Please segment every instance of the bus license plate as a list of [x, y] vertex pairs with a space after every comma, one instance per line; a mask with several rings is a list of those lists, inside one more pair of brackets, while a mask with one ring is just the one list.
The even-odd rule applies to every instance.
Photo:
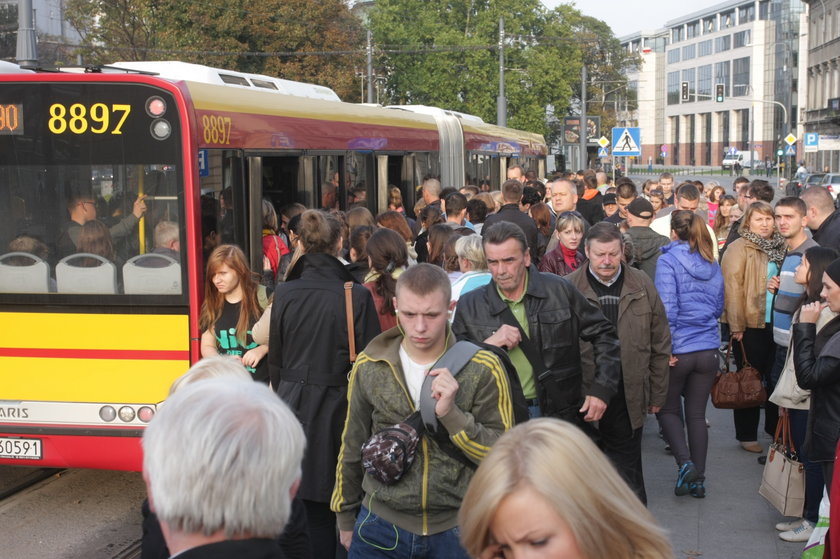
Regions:
[[0, 458], [39, 460], [42, 459], [42, 443], [40, 439], [32, 439], [10, 438], [0, 437]]

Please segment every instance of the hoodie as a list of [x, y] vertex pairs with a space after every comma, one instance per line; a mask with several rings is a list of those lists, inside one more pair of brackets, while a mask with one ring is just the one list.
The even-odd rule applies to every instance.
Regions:
[[668, 238], [657, 233], [647, 226], [636, 226], [628, 228], [627, 233], [631, 238], [633, 242], [635, 261], [633, 266], [643, 271], [649, 276], [651, 280], [655, 280], [656, 266], [657, 261], [661, 253], [660, 248], [670, 243]]
[[681, 354], [718, 348], [720, 344], [718, 329], [718, 320], [724, 308], [724, 282], [719, 263], [706, 261], [698, 252], [691, 252], [686, 241], [674, 241], [662, 248], [662, 254], [657, 263], [655, 284], [665, 307], [672, 336], [672, 354]]

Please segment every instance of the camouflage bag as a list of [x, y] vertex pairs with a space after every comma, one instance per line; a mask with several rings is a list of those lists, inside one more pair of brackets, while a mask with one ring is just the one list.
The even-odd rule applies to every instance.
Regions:
[[422, 420], [419, 412], [414, 412], [403, 422], [381, 430], [376, 433], [363, 445], [361, 450], [362, 464], [366, 472], [377, 480], [386, 485], [392, 485], [401, 479], [413, 463], [423, 428]]

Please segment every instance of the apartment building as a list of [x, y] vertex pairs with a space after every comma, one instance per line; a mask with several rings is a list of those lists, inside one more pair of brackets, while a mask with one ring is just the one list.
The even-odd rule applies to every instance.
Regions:
[[813, 171], [828, 169], [834, 172], [840, 171], [840, 0], [809, 0], [806, 40], [807, 56], [806, 74], [807, 95], [803, 95], [803, 108], [801, 115], [804, 122], [804, 132], [810, 135], [817, 134], [816, 143], [804, 146], [804, 159], [807, 167]]
[[[630, 35], [620, 39], [625, 48], [640, 53], [644, 62], [640, 71], [629, 79], [638, 85], [638, 113], [628, 116], [628, 124], [641, 127], [642, 165], [650, 160], [667, 165], [720, 165], [726, 151], [732, 148], [755, 151], [759, 160], [774, 158], [776, 150], [786, 145], [783, 139], [791, 132], [800, 137], [797, 126], [799, 84], [802, 79], [799, 68], [800, 32], [804, 9], [800, 0], [731, 0], [667, 22], [659, 31]], [[665, 52], [657, 52], [656, 46], [663, 41]], [[718, 86], [724, 94], [718, 98]]]

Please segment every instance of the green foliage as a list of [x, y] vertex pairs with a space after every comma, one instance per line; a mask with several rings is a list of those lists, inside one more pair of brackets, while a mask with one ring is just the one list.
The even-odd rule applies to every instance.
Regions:
[[265, 0], [261, 2], [238, 0], [206, 0], [202, 2], [185, 2], [181, 0], [68, 0], [67, 13], [69, 19], [85, 40], [84, 54], [90, 63], [105, 63], [116, 60], [140, 60], [173, 59], [321, 84], [331, 87], [344, 99], [358, 98], [355, 76], [355, 67], [362, 67], [359, 53], [325, 56], [266, 56], [265, 53], [285, 53], [335, 51], [359, 51], [362, 43], [362, 26], [341, 0]]
[[18, 14], [17, 5], [13, 4], [0, 4], [0, 60], [13, 60], [15, 57], [18, 22]]
[[[583, 15], [571, 5], [563, 4], [548, 12], [538, 0], [378, 0], [370, 15], [376, 48], [381, 52], [380, 65], [387, 77], [386, 92], [392, 103], [428, 104], [477, 115], [489, 122], [495, 122], [498, 87], [498, 19], [504, 16], [505, 36], [505, 86], [508, 103], [508, 125], [554, 136], [559, 130], [563, 116], [576, 112], [579, 100], [581, 64], [586, 63], [592, 81], [619, 80], [628, 66], [624, 52], [606, 24]], [[592, 96], [602, 90], [591, 84], [588, 94]]]

